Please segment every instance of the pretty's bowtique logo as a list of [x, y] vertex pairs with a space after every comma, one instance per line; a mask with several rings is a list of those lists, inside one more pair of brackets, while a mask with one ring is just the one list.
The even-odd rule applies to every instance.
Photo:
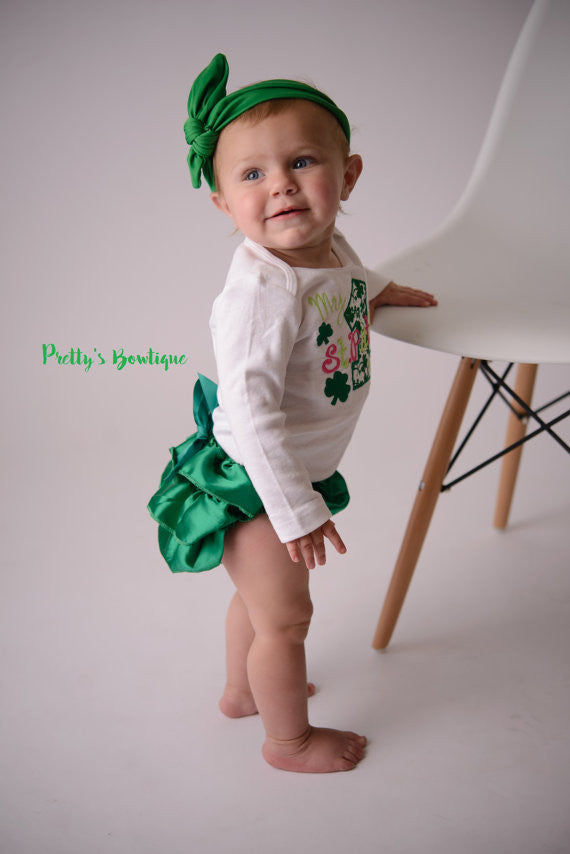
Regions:
[[162, 353], [150, 347], [141, 353], [129, 353], [123, 348], [117, 348], [105, 354], [97, 348], [93, 347], [90, 352], [77, 347], [60, 350], [52, 343], [42, 345], [42, 364], [78, 368], [88, 373], [93, 367], [108, 366], [118, 371], [133, 367], [158, 367], [166, 372], [173, 366], [185, 365], [189, 362], [186, 354], [170, 354]]

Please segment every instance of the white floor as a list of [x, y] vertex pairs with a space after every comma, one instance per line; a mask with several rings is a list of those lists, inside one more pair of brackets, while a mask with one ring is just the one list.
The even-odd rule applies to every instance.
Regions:
[[[260, 719], [226, 720], [216, 706], [224, 679], [222, 619], [232, 589], [222, 569], [199, 576], [171, 576], [156, 551], [154, 528], [143, 508], [156, 479], [151, 465], [140, 466], [141, 444], [122, 425], [119, 399], [114, 437], [70, 423], [62, 434], [52, 429], [20, 438], [28, 447], [28, 463], [12, 460], [14, 476], [4, 540], [8, 547], [2, 627], [4, 653], [1, 798], [3, 854], [168, 854], [312, 851], [397, 854], [444, 852], [515, 854], [566, 854], [570, 849], [569, 509], [568, 460], [563, 451], [543, 437], [525, 453], [509, 532], [500, 534], [489, 525], [497, 470], [494, 466], [442, 497], [392, 645], [384, 655], [370, 649], [371, 638], [411, 501], [456, 360], [383, 341], [375, 358], [390, 360], [393, 369], [377, 382], [375, 396], [342, 468], [359, 487], [339, 523], [351, 552], [313, 573], [315, 616], [308, 644], [310, 675], [319, 688], [311, 704], [312, 723], [353, 728], [369, 737], [367, 757], [353, 773], [307, 776], [273, 770], [260, 758], [262, 731]], [[569, 372], [555, 367], [542, 370], [536, 399], [555, 391]], [[389, 393], [388, 383], [401, 383], [396, 409], [375, 420], [375, 405]], [[502, 405], [474, 445], [483, 445], [504, 416]], [[33, 472], [39, 513], [27, 514]], [[39, 421], [49, 420], [48, 389], [45, 403], [35, 401]], [[95, 419], [97, 388], [92, 403], [81, 417]], [[378, 454], [361, 453], [376, 440]], [[433, 377], [433, 401], [425, 392]]]

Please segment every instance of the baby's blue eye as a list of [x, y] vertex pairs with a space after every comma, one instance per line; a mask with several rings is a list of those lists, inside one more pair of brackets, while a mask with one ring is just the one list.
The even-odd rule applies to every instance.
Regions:
[[300, 169], [304, 168], [309, 165], [310, 159], [306, 157], [300, 157], [295, 160], [294, 165], [294, 169]]
[[257, 169], [253, 169], [248, 172], [244, 176], [246, 181], [252, 181], [257, 180], [260, 176], [261, 172]]

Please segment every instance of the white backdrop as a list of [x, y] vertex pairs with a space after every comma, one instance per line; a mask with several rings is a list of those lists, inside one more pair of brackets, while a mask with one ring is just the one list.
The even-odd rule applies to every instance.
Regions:
[[[207, 325], [212, 300], [221, 288], [237, 238], [210, 202], [206, 188], [192, 190], [183, 129], [190, 82], [218, 51], [228, 54], [231, 89], [265, 77], [300, 77], [327, 91], [346, 112], [354, 128], [353, 149], [363, 155], [364, 174], [338, 223], [369, 267], [435, 228], [455, 203], [476, 155], [503, 71], [531, 0], [3, 0], [0, 13], [2, 85], [2, 627], [10, 771], [4, 777], [10, 805], [6, 852], [34, 851], [25, 842], [29, 804], [50, 802], [43, 786], [43, 725], [57, 755], [73, 731], [75, 754], [55, 763], [55, 788], [73, 777], [75, 830], [53, 845], [58, 854], [68, 850], [61, 840], [80, 838], [80, 827], [94, 826], [97, 799], [92, 801], [82, 757], [107, 756], [103, 740], [88, 734], [92, 715], [105, 720], [111, 697], [113, 708], [152, 702], [142, 688], [149, 671], [174, 683], [179, 678], [165, 648], [195, 642], [197, 633], [218, 669], [210, 679], [219, 686], [222, 653], [222, 617], [229, 592], [224, 574], [173, 579], [158, 554], [154, 525], [145, 513], [170, 447], [193, 430], [191, 392], [197, 370], [216, 378]], [[400, 531], [456, 360], [375, 337], [373, 394], [342, 469], [355, 496], [339, 527], [360, 561], [386, 530], [388, 553], [374, 591], [354, 590], [354, 631], [368, 645]], [[112, 352], [186, 354], [186, 365], [114, 367]], [[79, 350], [95, 360], [88, 371], [83, 365], [58, 364], [54, 355], [43, 365], [43, 346], [64, 355]]]

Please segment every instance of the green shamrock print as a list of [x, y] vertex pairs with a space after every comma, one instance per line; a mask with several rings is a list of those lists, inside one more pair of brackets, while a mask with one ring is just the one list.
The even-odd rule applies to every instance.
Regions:
[[350, 387], [348, 383], [348, 375], [339, 371], [336, 371], [333, 376], [328, 378], [325, 384], [325, 395], [332, 398], [330, 404], [335, 405], [339, 399], [343, 403], [347, 400], [350, 391]]
[[368, 328], [368, 305], [366, 283], [356, 279], [352, 279], [352, 285], [350, 301], [344, 313], [344, 317], [351, 331], [349, 337], [355, 355], [351, 358], [352, 386], [356, 390], [370, 380]]
[[330, 338], [333, 334], [333, 330], [330, 324], [323, 322], [320, 326], [318, 332], [317, 342], [317, 346], [321, 346], [321, 344], [328, 344]]

